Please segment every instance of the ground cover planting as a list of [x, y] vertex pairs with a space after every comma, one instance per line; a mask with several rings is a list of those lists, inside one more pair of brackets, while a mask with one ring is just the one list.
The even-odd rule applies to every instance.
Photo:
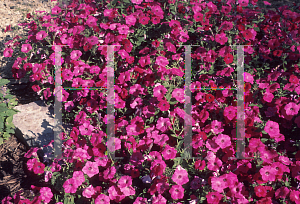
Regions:
[[[49, 104], [55, 102], [56, 96], [62, 104], [62, 119], [75, 125], [69, 135], [62, 133], [64, 159], [40, 159], [37, 155], [38, 148], [33, 148], [26, 154], [28, 170], [37, 175], [44, 175], [47, 185], [31, 186], [36, 197], [32, 200], [17, 195], [13, 198], [7, 197], [2, 202], [9, 203], [135, 203], [299, 203], [299, 140], [296, 136], [300, 134], [299, 97], [300, 92], [299, 79], [299, 29], [300, 15], [296, 12], [299, 7], [280, 7], [277, 11], [262, 11], [255, 7], [257, 1], [240, 0], [236, 1], [171, 1], [135, 0], [113, 1], [75, 0], [67, 5], [53, 7], [51, 14], [39, 12], [26, 15], [32, 22], [19, 25], [29, 29], [27, 38], [16, 37], [7, 43], [4, 57], [18, 56], [11, 70], [15, 78], [19, 79], [29, 74], [32, 82], [37, 82], [31, 87]], [[244, 96], [245, 154], [246, 159], [231, 159], [237, 155], [237, 134], [240, 130], [236, 122], [241, 112], [235, 90], [241, 84], [237, 79], [238, 45], [243, 45]], [[191, 115], [192, 133], [191, 137], [192, 155], [187, 155], [185, 127], [187, 102], [191, 104]], [[186, 97], [188, 74], [190, 74], [191, 98]], [[114, 118], [110, 118], [108, 112], [110, 103], [114, 104]], [[115, 93], [111, 99], [107, 89], [113, 85]], [[58, 66], [62, 77], [59, 82], [56, 78]], [[189, 62], [191, 66], [191, 73], [185, 73]], [[110, 152], [114, 152], [117, 159], [112, 158]], [[113, 136], [109, 138], [108, 131], [113, 131]], [[116, 79], [111, 83], [108, 77]]]

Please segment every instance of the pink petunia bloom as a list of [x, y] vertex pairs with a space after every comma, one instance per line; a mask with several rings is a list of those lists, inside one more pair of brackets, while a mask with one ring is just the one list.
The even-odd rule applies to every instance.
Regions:
[[105, 170], [104, 170], [103, 174], [103, 178], [108, 180], [113, 179], [115, 174], [116, 174], [116, 168], [113, 166], [110, 167]]
[[232, 106], [227, 106], [229, 107], [225, 107], [224, 113], [223, 113], [225, 117], [229, 119], [230, 121], [234, 119], [236, 116], [237, 110], [236, 112], [236, 107]]
[[175, 183], [179, 185], [183, 185], [189, 182], [188, 173], [186, 170], [179, 165], [178, 165], [172, 177], [172, 179]]
[[42, 40], [48, 36], [48, 34], [44, 31], [43, 30], [39, 32], [36, 34], [36, 39], [38, 40]]
[[71, 55], [71, 59], [74, 60], [78, 60], [82, 54], [83, 53], [79, 50], [74, 50], [69, 54]]
[[160, 134], [162, 135], [158, 134], [151, 134], [153, 135], [150, 137], [154, 139], [154, 143], [160, 146], [163, 146], [169, 139], [169, 137], [165, 134]]
[[207, 164], [207, 168], [212, 171], [217, 171], [221, 168], [222, 164], [222, 161], [218, 158], [217, 158], [210, 160]]
[[178, 185], [173, 185], [169, 191], [171, 195], [172, 199], [176, 200], [178, 199], [182, 199], [184, 196], [184, 188], [182, 186]]
[[33, 172], [36, 174], [43, 174], [44, 173], [45, 165], [44, 164], [40, 162], [36, 162], [33, 166]]
[[185, 97], [184, 90], [180, 88], [175, 88], [177, 89], [174, 89], [172, 93], [172, 97], [174, 98], [181, 103], [184, 103], [185, 99]]
[[217, 152], [220, 148], [220, 146], [215, 142], [216, 141], [212, 139], [208, 139], [207, 141], [206, 139], [206, 146], [210, 151]]
[[54, 6], [52, 9], [52, 13], [53, 15], [57, 15], [62, 11], [60, 7], [58, 6]]
[[164, 100], [161, 100], [158, 105], [159, 109], [162, 111], [168, 111], [170, 109], [170, 105], [168, 101]]
[[156, 86], [153, 90], [153, 94], [155, 98], [156, 96], [158, 100], [162, 100], [162, 99], [166, 93], [167, 91], [167, 89], [162, 85], [158, 85], [160, 86]]
[[175, 148], [170, 146], [167, 144], [166, 145], [162, 153], [163, 156], [165, 160], [168, 160], [173, 159], [177, 156], [176, 155], [177, 152]]
[[87, 161], [87, 162], [83, 168], [82, 171], [90, 177], [90, 178], [99, 173], [99, 169], [97, 163], [95, 162]]
[[98, 37], [94, 36], [91, 36], [87, 38], [87, 42], [91, 45], [94, 46], [92, 45], [97, 45], [99, 41]]
[[131, 186], [125, 186], [127, 187], [120, 188], [120, 191], [126, 196], [130, 196], [135, 195], [135, 189]]
[[142, 3], [143, 0], [132, 0], [130, 1], [134, 4], [138, 4], [138, 5]]
[[223, 195], [217, 192], [210, 192], [206, 195], [207, 201], [207, 203], [210, 204], [215, 204], [220, 202], [223, 197]]
[[123, 176], [119, 179], [118, 184], [119, 187], [122, 188], [132, 185], [132, 180], [131, 176], [130, 176], [124, 175], [126, 176]]
[[33, 47], [29, 44], [22, 44], [22, 46], [21, 51], [25, 53], [28, 53], [32, 48]]
[[139, 22], [143, 25], [147, 25], [150, 19], [148, 16], [143, 16], [139, 18]]
[[212, 189], [220, 193], [222, 193], [225, 188], [226, 188], [226, 184], [223, 180], [222, 178], [214, 177], [210, 179], [212, 180], [211, 181]]
[[104, 194], [100, 194], [95, 200], [95, 204], [105, 204], [110, 203], [110, 199], [109, 196], [108, 196]]
[[139, 61], [138, 61], [141, 66], [144, 67], [147, 65], [149, 65], [151, 63], [150, 60], [150, 56], [148, 55], [146, 56], [144, 56], [139, 59]]
[[98, 26], [97, 25], [97, 18], [93, 17], [94, 16], [89, 15], [88, 19], [86, 20], [86, 24], [90, 27]]
[[225, 130], [221, 127], [223, 126], [222, 122], [220, 122], [216, 120], [214, 120], [213, 122], [212, 120], [211, 126], [211, 130], [212, 130], [214, 134], [218, 134], [223, 132]]
[[219, 33], [221, 34], [216, 34], [215, 39], [215, 41], [221, 44], [222, 45], [224, 45], [228, 40], [228, 38], [227, 38], [225, 33]]
[[129, 30], [129, 27], [126, 25], [122, 25], [117, 28], [119, 33], [119, 34], [123, 35], [127, 35]]
[[134, 26], [136, 22], [136, 18], [131, 14], [131, 15], [125, 17], [126, 23], [126, 24], [130, 26]]
[[279, 128], [279, 124], [275, 122], [271, 121], [268, 121], [266, 124], [265, 129], [264, 127], [264, 131], [265, 131], [271, 136], [275, 136], [279, 134], [280, 132]]
[[108, 140], [107, 145], [108, 149], [112, 152], [116, 151], [117, 150], [121, 149], [121, 141], [120, 139], [115, 137], [112, 137]]
[[239, 0], [239, 4], [240, 6], [244, 6], [244, 7], [248, 6], [249, 2], [249, 0]]
[[90, 186], [84, 189], [82, 193], [83, 196], [87, 198], [91, 198], [96, 192], [93, 186], [91, 184]]
[[297, 115], [299, 110], [299, 105], [296, 104], [292, 102], [288, 103], [287, 106], [286, 104], [284, 108], [285, 110], [287, 115]]
[[65, 191], [65, 193], [76, 193], [78, 186], [74, 185], [74, 180], [73, 178], [69, 178], [71, 179], [66, 180], [63, 185], [63, 187]]
[[74, 181], [74, 185], [79, 186], [81, 186], [84, 181], [85, 183], [85, 179], [84, 174], [82, 171], [74, 171], [73, 173], [73, 177], [71, 178], [75, 179], [72, 181]]
[[94, 130], [94, 126], [92, 126], [89, 122], [85, 122], [85, 123], [82, 124], [84, 125], [79, 126], [80, 134], [85, 135], [91, 135], [92, 131]]
[[12, 57], [13, 51], [13, 49], [11, 48], [6, 48], [3, 53], [4, 57]]
[[166, 204], [167, 202], [166, 198], [159, 194], [158, 194], [157, 198], [154, 194], [152, 198], [154, 198], [152, 200], [152, 204]]
[[275, 179], [276, 175], [276, 171], [274, 167], [270, 166], [264, 166], [264, 167], [259, 170], [261, 171], [259, 171], [261, 175], [263, 180], [266, 181], [275, 181], [276, 177]]
[[51, 200], [53, 196], [53, 193], [52, 193], [50, 188], [46, 187], [42, 187], [40, 190], [40, 196], [45, 203], [49, 203]]
[[171, 127], [171, 123], [169, 118], [166, 118], [160, 117], [157, 122], [156, 127], [156, 128], [162, 132], [162, 133], [168, 130], [168, 127]]
[[231, 138], [227, 135], [223, 134], [219, 134], [216, 139], [215, 142], [217, 144], [223, 149], [227, 148], [225, 147], [230, 147], [231, 145]]
[[162, 56], [158, 56], [156, 59], [156, 62], [155, 63], [160, 66], [164, 67], [169, 64], [169, 62], [167, 58]]
[[274, 95], [273, 94], [269, 92], [265, 92], [264, 97], [263, 95], [263, 100], [270, 103], [270, 101], [271, 103], [274, 97]]
[[148, 203], [147, 200], [147, 198], [139, 197], [137, 197], [133, 204], [144, 204]]

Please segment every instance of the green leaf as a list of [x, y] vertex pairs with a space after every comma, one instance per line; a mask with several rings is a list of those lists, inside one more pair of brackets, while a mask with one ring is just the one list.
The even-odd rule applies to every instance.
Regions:
[[258, 27], [254, 27], [253, 29], [258, 32], [260, 32], [260, 29]]
[[4, 78], [0, 79], [0, 86], [2, 86], [9, 83], [11, 81], [7, 79], [2, 79]]
[[264, 134], [269, 134], [264, 130], [262, 130], [263, 135]]

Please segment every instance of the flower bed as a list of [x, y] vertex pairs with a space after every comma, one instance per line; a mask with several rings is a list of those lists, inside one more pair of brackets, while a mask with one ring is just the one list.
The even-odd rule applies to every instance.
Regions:
[[[247, 8], [249, 1], [241, 0], [237, 6], [231, 1], [213, 1], [198, 3], [194, 1], [165, 1], [155, 2], [150, 0], [114, 1], [103, 2], [86, 0], [85, 3], [76, 1], [64, 8], [54, 7], [51, 15], [28, 17], [35, 19], [26, 26], [30, 29], [28, 39], [16, 38], [8, 44], [3, 56], [10, 57], [17, 49], [21, 55], [15, 62], [12, 70], [15, 78], [22, 78], [28, 73], [37, 84], [31, 87], [49, 103], [54, 103], [54, 93], [63, 104], [63, 118], [72, 122], [74, 126], [70, 135], [60, 134], [64, 140], [63, 156], [70, 158], [43, 164], [36, 155], [37, 149], [33, 149], [26, 154], [28, 169], [39, 175], [45, 175], [46, 186], [31, 186], [37, 196], [32, 202], [25, 198], [23, 202], [66, 203], [183, 203], [187, 201], [194, 203], [271, 203], [276, 200], [282, 202], [289, 201], [298, 203], [300, 192], [298, 188], [299, 154], [298, 140], [295, 136], [300, 132], [299, 97], [291, 95], [300, 94], [299, 77], [299, 41], [297, 27], [300, 14], [283, 7], [279, 9], [280, 15], [270, 11], [265, 14]], [[244, 62], [245, 156], [252, 159], [229, 159], [237, 153], [236, 132], [240, 128], [236, 122], [239, 102], [233, 89], [238, 86], [236, 65], [238, 50], [233, 45], [245, 45]], [[185, 142], [187, 137], [183, 128], [187, 120], [185, 113], [186, 97], [184, 77], [188, 58], [182, 45], [198, 45], [191, 50], [191, 122], [193, 133], [191, 138], [192, 154], [188, 156]], [[114, 71], [114, 95], [115, 119], [111, 119], [105, 109], [109, 110], [110, 98], [103, 92], [88, 87], [111, 87], [109, 79]], [[61, 66], [62, 86], [80, 90], [59, 89], [54, 85], [55, 75], [55, 66]], [[115, 123], [112, 138], [105, 133], [111, 121]], [[61, 46], [61, 60], [57, 54], [55, 44]], [[114, 152], [121, 160], [113, 160], [108, 152]], [[210, 90], [194, 90], [200, 87]], [[112, 49], [107, 45], [116, 45]]]

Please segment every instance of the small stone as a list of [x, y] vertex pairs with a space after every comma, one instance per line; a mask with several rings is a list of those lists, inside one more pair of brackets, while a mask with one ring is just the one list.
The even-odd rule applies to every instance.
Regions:
[[11, 5], [10, 9], [14, 9], [16, 7], [12, 6]]

